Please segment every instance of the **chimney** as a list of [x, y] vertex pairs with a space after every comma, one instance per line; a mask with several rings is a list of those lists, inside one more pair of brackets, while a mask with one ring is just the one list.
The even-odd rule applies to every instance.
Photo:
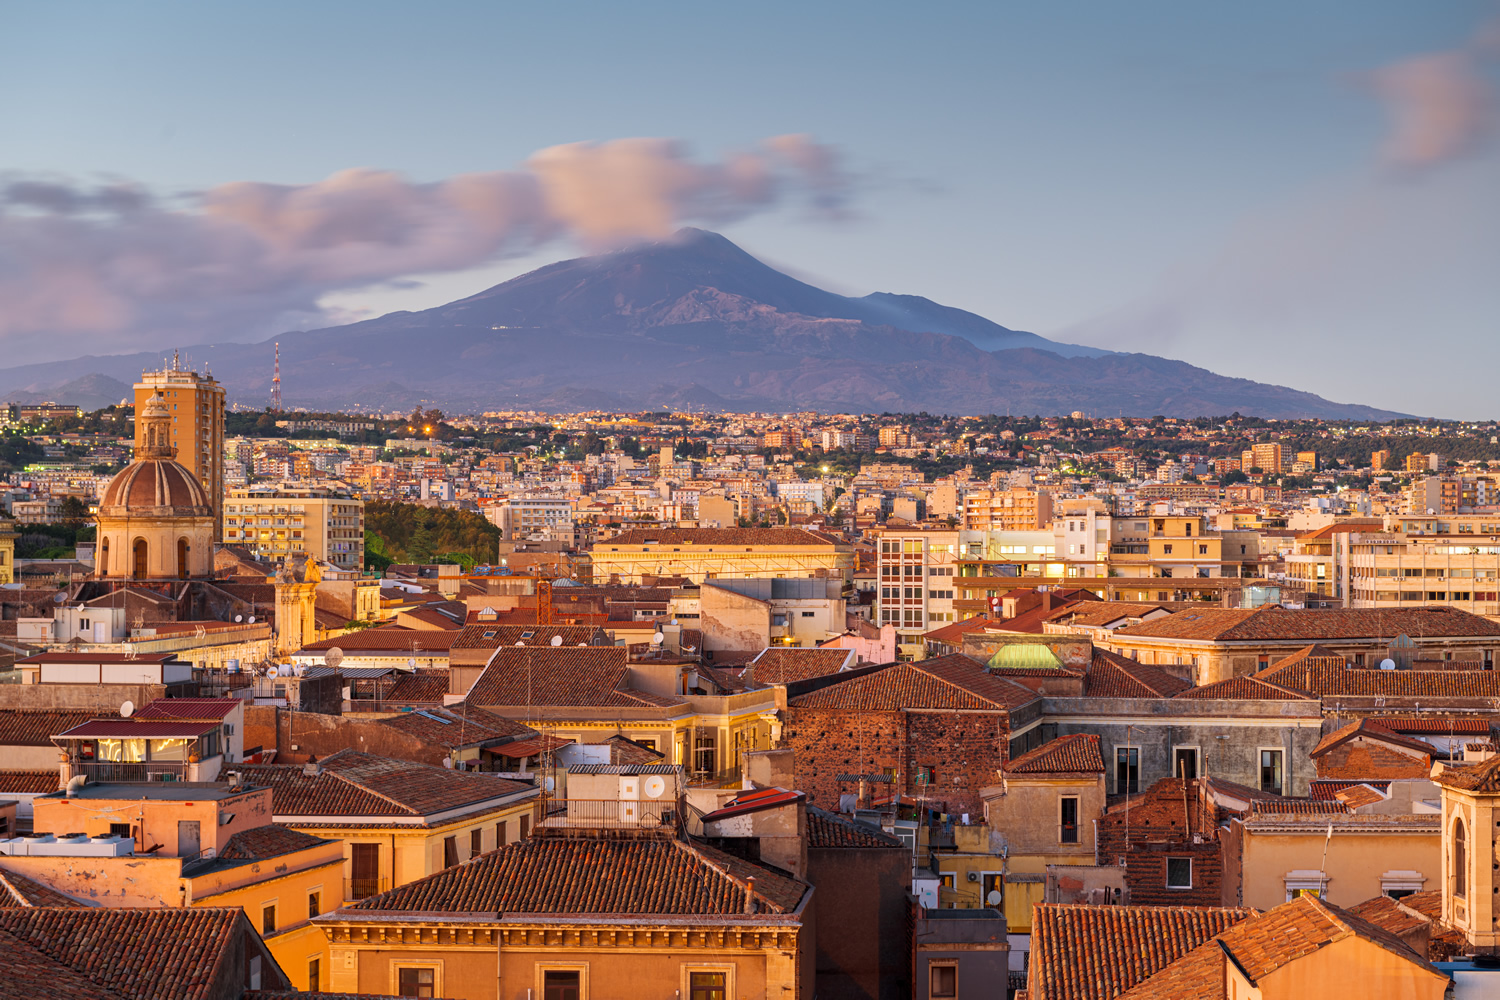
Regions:
[[754, 897], [754, 889], [756, 881], [755, 877], [747, 877], [745, 899], [745, 913], [753, 915], [756, 911]]
[[304, 776], [314, 777], [319, 775], [322, 769], [320, 763], [316, 761], [309, 761], [303, 765], [303, 772]]
[[1053, 607], [1053, 594], [1050, 590], [1043, 593], [1042, 598], [1042, 611], [1044, 615], [1050, 612]]

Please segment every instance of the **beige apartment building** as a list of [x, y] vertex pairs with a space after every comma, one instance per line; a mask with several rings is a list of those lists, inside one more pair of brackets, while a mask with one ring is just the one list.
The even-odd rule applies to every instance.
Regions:
[[881, 530], [876, 541], [878, 590], [877, 624], [896, 626], [899, 644], [920, 645], [922, 632], [965, 617], [954, 611], [955, 579], [965, 539], [976, 533], [950, 529], [903, 528]]
[[852, 545], [835, 536], [798, 528], [661, 528], [634, 528], [595, 543], [590, 550], [593, 577], [597, 582], [638, 585], [648, 578], [680, 576], [699, 583], [711, 578], [755, 578], [836, 577], [848, 583], [853, 579], [854, 558]]
[[1049, 527], [1053, 518], [1053, 504], [1051, 495], [1047, 490], [1018, 488], [1005, 490], [981, 490], [968, 493], [964, 499], [962, 527], [973, 530], [1028, 530]]
[[348, 491], [322, 486], [317, 487], [283, 484], [272, 489], [250, 488], [231, 491], [224, 505], [224, 537], [226, 544], [243, 546], [261, 558], [276, 561], [300, 553], [343, 569], [357, 571], [363, 568], [364, 538], [364, 500]]
[[[176, 449], [176, 461], [190, 470], [208, 493], [215, 516], [215, 540], [222, 538], [224, 491], [223, 465], [225, 430], [225, 389], [209, 375], [180, 368], [175, 355], [171, 366], [158, 371], [145, 372], [133, 387], [136, 412], [140, 413], [143, 403], [153, 394], [160, 394], [171, 416], [169, 443]], [[135, 426], [135, 448], [142, 448], [143, 426], [138, 420]]]
[[1500, 513], [1436, 516], [1412, 514], [1389, 519], [1387, 531], [1345, 532], [1332, 536], [1331, 553], [1335, 583], [1345, 596], [1343, 606], [1355, 608], [1394, 608], [1441, 602], [1479, 615], [1500, 615]]

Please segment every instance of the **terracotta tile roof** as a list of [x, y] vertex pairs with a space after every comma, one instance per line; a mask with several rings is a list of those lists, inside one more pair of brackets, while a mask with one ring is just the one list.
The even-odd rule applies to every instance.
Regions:
[[59, 774], [55, 769], [47, 771], [0, 771], [0, 797], [10, 794], [38, 794], [58, 791], [60, 787]]
[[1285, 817], [1302, 816], [1328, 816], [1349, 814], [1349, 808], [1335, 797], [1317, 800], [1282, 797], [1273, 799], [1257, 799], [1251, 803], [1247, 814], [1249, 818]]
[[450, 749], [471, 746], [516, 738], [529, 738], [537, 735], [537, 731], [523, 724], [466, 704], [445, 707], [432, 707], [400, 714], [379, 720], [380, 725], [417, 737], [425, 743]]
[[0, 909], [23, 907], [63, 907], [84, 906], [82, 902], [43, 883], [17, 872], [0, 871]]
[[996, 631], [1009, 633], [1042, 634], [1044, 624], [1056, 614], [1095, 602], [1102, 603], [1096, 596], [1088, 592], [1077, 592], [1080, 596], [1058, 599], [1056, 596], [1050, 606], [1044, 607], [1039, 605], [1019, 613], [1011, 618], [1003, 620], [993, 627]]
[[1017, 683], [993, 675], [979, 662], [960, 653], [911, 663], [897, 663], [873, 672], [837, 682], [820, 689], [789, 699], [789, 707], [891, 711], [913, 708], [933, 708], [978, 711], [1009, 710], [1039, 699], [1039, 694]]
[[1432, 922], [1421, 913], [1388, 896], [1381, 895], [1347, 908], [1347, 912], [1356, 916], [1392, 934], [1399, 936]]
[[1310, 757], [1316, 759], [1338, 746], [1358, 737], [1377, 740], [1395, 746], [1418, 752], [1430, 757], [1434, 751], [1434, 747], [1426, 742], [1398, 735], [1371, 718], [1362, 718], [1346, 725], [1324, 736], [1310, 753]]
[[1500, 698], [1500, 671], [1461, 671], [1389, 670], [1349, 667], [1341, 660], [1311, 658], [1282, 667], [1270, 667], [1254, 675], [1258, 679], [1323, 698], [1349, 696], [1373, 696], [1427, 698]]
[[1193, 686], [1191, 681], [1173, 675], [1157, 666], [1143, 664], [1109, 651], [1096, 648], [1087, 675], [1086, 690], [1089, 697], [1117, 698], [1168, 698]]
[[759, 685], [780, 684], [833, 674], [856, 664], [857, 658], [853, 650], [838, 648], [801, 648], [767, 647], [750, 662], [753, 680]]
[[0, 928], [0, 951], [5, 961], [4, 994], [9, 1000], [56, 1000], [65, 996], [69, 1000], [127, 1000], [127, 994], [108, 989], [6, 931]]
[[521, 624], [501, 624], [497, 622], [476, 622], [465, 626], [452, 644], [452, 649], [494, 649], [503, 646], [513, 646], [519, 642], [533, 647], [549, 646], [554, 637], [561, 637], [565, 646], [608, 644], [608, 640], [600, 628], [584, 625], [572, 626]]
[[530, 785], [478, 773], [458, 772], [439, 767], [387, 758], [345, 749], [323, 759], [316, 774], [307, 774], [303, 765], [236, 765], [247, 783], [273, 789], [273, 813], [281, 822], [298, 823], [298, 818], [335, 817], [351, 819], [400, 817], [417, 818], [536, 790]]
[[1100, 736], [1092, 734], [1073, 734], [1057, 738], [1011, 760], [1003, 767], [1006, 772], [1012, 774], [1060, 773], [1104, 773], [1105, 767], [1100, 749]]
[[333, 842], [277, 824], [268, 824], [234, 834], [218, 853], [218, 858], [234, 860], [263, 860]]
[[1435, 782], [1452, 788], [1471, 791], [1492, 792], [1500, 791], [1500, 755], [1473, 765], [1452, 764], [1445, 766], [1441, 772], [1432, 778]]
[[1185, 689], [1172, 697], [1179, 699], [1274, 700], [1309, 700], [1310, 696], [1300, 691], [1266, 681], [1256, 676], [1242, 675], [1211, 684]]
[[1151, 976], [1221, 932], [1253, 915], [1255, 910], [1240, 908], [1153, 906], [1094, 906], [1078, 904], [1037, 904], [1033, 907], [1031, 961], [1028, 985], [1031, 1000], [1109, 1000]]
[[[42, 960], [52, 962], [57, 979], [49, 996], [115, 996], [132, 1000], [201, 1000], [217, 996], [224, 986], [242, 981], [243, 970], [224, 968], [235, 952], [233, 945], [236, 934], [254, 937], [241, 909], [185, 907], [147, 908], [55, 907], [0, 910], [0, 953], [6, 954], [6, 995], [10, 997], [11, 962], [18, 949], [27, 949], [34, 973]], [[71, 993], [71, 986], [87, 983], [103, 989], [99, 992]]]
[[1190, 611], [1116, 630], [1115, 636], [1212, 640], [1221, 642], [1253, 640], [1318, 642], [1357, 639], [1388, 639], [1400, 632], [1410, 636], [1443, 637], [1469, 636], [1476, 637], [1500, 636], [1500, 623], [1447, 606], [1432, 606], [1408, 609], [1310, 609], [1288, 610], [1275, 605], [1257, 609], [1209, 609]]
[[1321, 658], [1332, 659], [1344, 662], [1345, 658], [1334, 651], [1315, 643], [1302, 648], [1287, 656], [1273, 662], [1269, 667], [1274, 668], [1311, 658]]
[[765, 787], [744, 791], [711, 812], [702, 817], [703, 822], [711, 822], [728, 819], [769, 809], [777, 809], [792, 805], [805, 800], [805, 793], [774, 787]]
[[449, 681], [449, 671], [442, 668], [417, 668], [415, 671], [401, 675], [383, 700], [387, 703], [395, 705], [408, 704], [441, 704], [448, 691]]
[[946, 625], [922, 634], [922, 640], [956, 646], [962, 644], [964, 636], [971, 633], [982, 632], [1001, 623], [1004, 619], [981, 614], [962, 621]]
[[901, 840], [886, 833], [880, 828], [826, 811], [814, 806], [807, 806], [807, 845], [808, 849], [889, 848], [905, 848]]
[[627, 689], [627, 650], [622, 647], [591, 647], [529, 648], [501, 647], [466, 695], [467, 702], [481, 706], [593, 707], [639, 707], [680, 705], [682, 700]]
[[788, 913], [796, 909], [809, 887], [803, 882], [713, 849], [705, 844], [667, 837], [593, 836], [559, 835], [544, 829], [523, 840], [420, 880], [353, 904], [356, 910], [486, 913], [743, 915], [746, 910], [746, 879], [753, 877], [757, 913]]
[[627, 530], [609, 539], [596, 542], [592, 551], [606, 553], [614, 546], [638, 546], [650, 542], [661, 545], [731, 546], [761, 549], [790, 546], [848, 546], [847, 542], [819, 532], [795, 528], [642, 528]]
[[660, 763], [666, 757], [663, 753], [649, 748], [622, 735], [615, 735], [604, 741], [610, 745], [610, 763], [615, 765], [648, 764]]
[[1333, 798], [1343, 803], [1352, 810], [1356, 810], [1363, 806], [1385, 801], [1389, 797], [1368, 784], [1360, 784], [1336, 791]]
[[1136, 602], [1104, 601], [1082, 601], [1060, 610], [1055, 610], [1046, 618], [1049, 623], [1090, 627], [1102, 627], [1126, 618], [1143, 616], [1158, 610], [1172, 612], [1171, 605]]
[[1436, 735], [1490, 735], [1491, 723], [1486, 717], [1473, 716], [1440, 715], [1419, 717], [1403, 716], [1375, 716], [1372, 720], [1386, 729], [1399, 734], [1428, 733]]
[[51, 737], [83, 724], [99, 714], [90, 712], [0, 710], [0, 747], [21, 746], [51, 746]]
[[1346, 789], [1363, 785], [1371, 787], [1383, 792], [1389, 789], [1390, 780], [1372, 779], [1365, 780], [1351, 779], [1337, 779], [1315, 778], [1309, 784], [1309, 798], [1318, 801], [1336, 801], [1338, 793]]

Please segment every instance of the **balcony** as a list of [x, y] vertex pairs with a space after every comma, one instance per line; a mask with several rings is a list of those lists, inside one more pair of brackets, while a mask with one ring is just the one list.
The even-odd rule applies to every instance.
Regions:
[[91, 762], [77, 762], [69, 764], [70, 776], [85, 775], [91, 783], [127, 782], [132, 783], [163, 781], [189, 781], [189, 768], [196, 770], [198, 765], [171, 761], [125, 762], [95, 761]]
[[369, 878], [349, 878], [344, 880], [344, 899], [354, 901], [365, 899], [391, 889], [391, 879], [380, 877]]

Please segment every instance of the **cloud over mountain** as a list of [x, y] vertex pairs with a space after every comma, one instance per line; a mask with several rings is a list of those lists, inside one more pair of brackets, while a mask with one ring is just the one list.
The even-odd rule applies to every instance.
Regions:
[[597, 250], [664, 236], [690, 220], [720, 224], [799, 199], [823, 214], [842, 211], [851, 187], [835, 149], [801, 135], [775, 137], [711, 163], [695, 161], [675, 139], [641, 138], [561, 145], [539, 150], [520, 169], [460, 175], [434, 183], [418, 183], [393, 172], [356, 167], [304, 186], [234, 181], [191, 195], [165, 196], [122, 181], [91, 185], [48, 177], [0, 177], [0, 341], [18, 361], [56, 355], [62, 351], [123, 350], [174, 339], [235, 339], [326, 320], [317, 303], [324, 294], [418, 275], [467, 269], [565, 237]]

